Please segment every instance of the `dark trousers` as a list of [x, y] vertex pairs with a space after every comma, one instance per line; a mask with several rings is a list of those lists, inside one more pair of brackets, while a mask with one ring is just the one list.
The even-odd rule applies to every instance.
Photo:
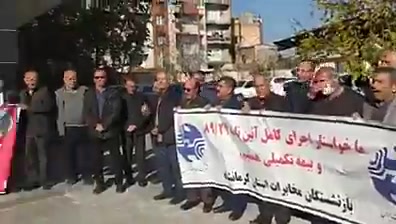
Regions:
[[123, 148], [124, 159], [126, 160], [126, 166], [131, 167], [131, 166], [133, 162], [133, 149], [135, 149], [134, 154], [136, 159], [135, 159], [137, 166], [137, 180], [144, 180], [146, 177], [146, 170], [145, 163], [146, 159], [145, 140], [145, 135], [139, 135], [128, 133], [126, 133], [124, 137]]
[[[156, 164], [159, 176], [162, 182], [163, 190], [165, 194], [172, 195], [182, 196], [183, 192], [183, 186], [182, 186], [180, 170], [176, 150], [176, 145], [165, 145], [163, 146], [156, 146], [154, 151], [155, 155]], [[174, 193], [173, 190], [173, 185], [174, 187]]]
[[122, 156], [120, 151], [119, 136], [114, 137], [107, 139], [101, 139], [97, 138], [93, 139], [93, 143], [95, 152], [94, 161], [94, 178], [97, 183], [103, 184], [104, 180], [103, 174], [104, 156], [104, 152], [108, 150], [110, 154], [110, 167], [112, 171], [115, 176], [115, 181], [116, 185], [121, 185], [123, 182], [123, 161]]
[[337, 223], [320, 217], [313, 216], [311, 219], [311, 224], [337, 224]]
[[275, 216], [275, 220], [277, 224], [287, 224], [290, 222], [291, 218], [291, 211], [289, 208], [271, 203], [265, 202], [260, 202], [258, 206], [260, 214], [259, 217], [262, 223], [271, 223], [272, 220]]
[[66, 149], [67, 173], [67, 178], [71, 180], [77, 180], [79, 174], [81, 174], [83, 179], [90, 178], [92, 175], [92, 167], [91, 163], [92, 159], [91, 157], [92, 153], [92, 148], [88, 140], [88, 135], [86, 127], [66, 127], [65, 132], [64, 141]]
[[222, 198], [223, 202], [223, 206], [225, 206], [225, 207], [233, 212], [238, 213], [243, 213], [246, 209], [250, 198], [248, 195], [242, 194], [233, 194], [227, 191], [223, 190], [216, 190], [218, 195]]
[[201, 201], [206, 204], [212, 204], [214, 203], [212, 195], [212, 191], [211, 188], [188, 188], [190, 189], [186, 189], [187, 195], [187, 200], [191, 202]]
[[49, 141], [47, 137], [41, 136], [26, 136], [25, 147], [25, 168], [26, 182], [29, 184], [34, 184], [36, 183], [45, 184], [49, 181], [48, 178], [48, 174], [49, 168], [48, 163], [48, 159]]

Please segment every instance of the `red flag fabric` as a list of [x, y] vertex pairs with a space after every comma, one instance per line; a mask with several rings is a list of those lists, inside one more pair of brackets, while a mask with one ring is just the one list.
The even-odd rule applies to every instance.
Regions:
[[17, 107], [13, 106], [9, 106], [0, 108], [0, 194], [5, 194], [7, 189], [7, 183], [10, 176], [11, 168], [11, 162], [13, 154], [15, 144], [16, 140], [17, 124]]

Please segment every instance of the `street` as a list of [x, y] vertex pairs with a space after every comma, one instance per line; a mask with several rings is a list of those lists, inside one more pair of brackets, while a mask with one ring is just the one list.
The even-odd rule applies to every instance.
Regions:
[[[23, 192], [15, 194], [0, 196], [0, 224], [84, 224], [88, 223], [103, 224], [148, 223], [172, 224], [179, 223], [200, 224], [204, 223], [219, 224], [233, 223], [227, 219], [227, 214], [218, 215], [210, 214], [202, 214], [201, 207], [188, 211], [182, 211], [176, 206], [171, 206], [165, 201], [157, 202], [152, 200], [152, 197], [160, 191], [161, 186], [152, 184], [145, 188], [141, 188], [137, 186], [130, 187], [127, 192], [123, 194], [116, 194], [112, 187], [102, 194], [98, 196], [91, 193], [93, 187], [85, 186], [78, 184], [70, 188], [64, 184], [59, 184], [50, 191], [37, 190], [32, 192]], [[255, 205], [250, 205], [242, 219], [234, 223], [238, 224], [247, 223], [251, 219], [255, 217], [257, 213], [257, 209]], [[291, 224], [304, 224], [309, 222], [294, 218]]]

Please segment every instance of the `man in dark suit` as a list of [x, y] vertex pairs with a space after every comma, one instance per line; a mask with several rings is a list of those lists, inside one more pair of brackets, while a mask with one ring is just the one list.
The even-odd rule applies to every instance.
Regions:
[[21, 92], [20, 96], [21, 102], [20, 106], [22, 110], [20, 123], [24, 123], [26, 126], [25, 157], [26, 186], [25, 187], [29, 189], [41, 186], [45, 189], [50, 189], [51, 185], [48, 176], [48, 155], [50, 136], [53, 131], [52, 116], [55, 105], [55, 101], [47, 87], [40, 87], [38, 84], [38, 73], [34, 70], [30, 70], [24, 73], [24, 81], [26, 85], [26, 89]]
[[138, 174], [136, 179], [137, 179], [139, 186], [143, 187], [147, 185], [145, 163], [146, 154], [145, 151], [145, 142], [146, 128], [148, 121], [149, 111], [145, 96], [143, 94], [136, 91], [136, 83], [132, 76], [128, 75], [124, 77], [124, 83], [125, 91], [122, 96], [124, 105], [125, 120], [124, 129], [124, 137], [125, 141], [123, 146], [124, 154], [124, 159], [128, 159], [126, 163], [127, 169], [130, 169], [132, 162], [132, 156], [133, 148], [135, 148], [135, 152]]
[[[254, 76], [254, 85], [256, 90], [257, 96], [249, 99], [247, 103], [246, 107], [244, 107], [244, 112], [250, 109], [255, 110], [267, 110], [272, 111], [285, 112], [287, 109], [286, 101], [284, 97], [275, 94], [270, 91], [270, 86], [268, 80], [263, 76]], [[288, 208], [270, 203], [259, 201], [258, 204], [260, 215], [254, 220], [250, 221], [250, 224], [271, 224], [274, 216], [277, 224], [286, 224], [290, 222], [291, 216], [291, 212]]]
[[304, 114], [309, 110], [310, 104], [310, 100], [307, 96], [309, 90], [310, 82], [314, 76], [316, 64], [312, 61], [303, 61], [298, 65], [297, 72], [296, 70], [298, 80], [284, 84], [284, 89], [286, 93], [286, 99], [289, 112], [296, 113], [300, 113]]
[[[243, 97], [234, 94], [234, 90], [236, 86], [236, 80], [229, 76], [225, 76], [220, 78], [217, 85], [217, 98], [214, 105], [216, 108], [235, 109], [240, 110], [243, 106]], [[223, 213], [231, 210], [229, 218], [232, 222], [241, 218], [245, 209], [247, 205], [247, 196], [239, 194], [234, 195], [228, 192], [224, 191], [219, 191], [220, 194], [223, 200], [223, 204], [213, 209], [214, 213]]]
[[[193, 78], [186, 81], [183, 88], [184, 90], [183, 98], [181, 102], [180, 107], [186, 109], [199, 108], [203, 108], [210, 102], [205, 98], [204, 98], [199, 95], [200, 85], [199, 81]], [[211, 188], [191, 188], [187, 190], [187, 202], [182, 205], [181, 208], [183, 210], [189, 210], [198, 205], [201, 201], [204, 203], [203, 212], [206, 213], [211, 212], [214, 201], [212, 197]]]
[[168, 198], [173, 198], [170, 202], [172, 204], [177, 204], [182, 202], [185, 198], [184, 192], [182, 184], [178, 160], [176, 150], [176, 143], [174, 129], [174, 118], [173, 109], [179, 105], [180, 97], [169, 90], [169, 78], [165, 72], [158, 72], [156, 75], [156, 86], [158, 89], [158, 94], [152, 106], [154, 127], [151, 132], [154, 137], [154, 150], [158, 173], [162, 182], [163, 192], [153, 198], [156, 200], [162, 200]]
[[120, 151], [120, 135], [122, 127], [122, 121], [121, 117], [122, 103], [120, 93], [116, 89], [107, 87], [107, 74], [105, 70], [99, 67], [94, 74], [94, 80], [95, 86], [86, 92], [84, 100], [84, 114], [85, 120], [88, 126], [90, 135], [94, 145], [94, 173], [95, 187], [93, 191], [94, 194], [100, 194], [106, 189], [103, 175], [104, 151], [109, 150], [110, 154], [110, 166], [115, 176], [116, 192], [121, 194], [124, 190], [123, 181], [123, 160]]

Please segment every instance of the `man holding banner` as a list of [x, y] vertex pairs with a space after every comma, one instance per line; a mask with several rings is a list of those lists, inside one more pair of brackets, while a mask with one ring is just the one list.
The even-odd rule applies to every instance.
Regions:
[[[270, 92], [270, 88], [269, 81], [263, 76], [259, 75], [254, 77], [254, 86], [256, 90], [257, 96], [249, 99], [245, 108], [248, 108], [254, 110], [265, 110], [272, 111], [285, 112], [287, 107], [285, 98]], [[277, 224], [288, 224], [291, 219], [291, 211], [286, 207], [277, 205], [272, 203], [260, 201], [259, 206], [258, 204], [260, 215], [254, 220], [250, 221], [250, 224], [271, 224], [274, 217]]]
[[[243, 106], [243, 99], [233, 93], [236, 86], [236, 82], [233, 78], [228, 76], [223, 76], [225, 77], [220, 78], [216, 87], [217, 93], [217, 99], [214, 105], [217, 108], [221, 108], [236, 109], [240, 110]], [[213, 213], [223, 213], [231, 210], [229, 218], [232, 222], [241, 218], [245, 209], [247, 205], [248, 199], [245, 195], [233, 195], [226, 191], [221, 191], [220, 194], [223, 200], [223, 204], [218, 207], [214, 208]]]

